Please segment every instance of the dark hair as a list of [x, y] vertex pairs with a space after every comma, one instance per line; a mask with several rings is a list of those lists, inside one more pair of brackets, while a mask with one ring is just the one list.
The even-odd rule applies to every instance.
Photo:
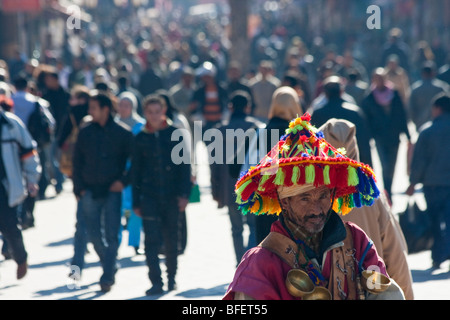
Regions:
[[100, 81], [95, 84], [95, 89], [99, 90], [100, 91], [108, 91], [109, 89], [109, 87], [107, 83], [102, 81]]
[[72, 88], [71, 93], [71, 95], [79, 99], [84, 99], [87, 101], [88, 101], [90, 97], [89, 90], [86, 86], [80, 85], [76, 85]]
[[443, 112], [448, 113], [450, 113], [450, 97], [448, 94], [442, 93], [440, 94], [439, 94], [433, 98], [432, 106], [435, 107], [440, 108]]
[[234, 112], [238, 111], [243, 112], [245, 108], [251, 104], [251, 99], [250, 95], [246, 92], [242, 90], [237, 90], [233, 92], [232, 92], [230, 96], [230, 102], [234, 110]]
[[16, 89], [21, 91], [26, 89], [28, 85], [28, 82], [26, 78], [21, 76], [19, 76], [14, 79], [14, 85]]
[[171, 95], [167, 90], [163, 89], [159, 89], [154, 93], [164, 99], [165, 103], [167, 107], [166, 115], [169, 119], [174, 120], [174, 113], [176, 113], [179, 111], [178, 110], [175, 105], [175, 103]]
[[52, 68], [48, 70], [43, 71], [45, 72], [45, 75], [50, 76], [57, 80], [59, 80], [59, 75], [57, 71]]
[[331, 81], [329, 82], [325, 82], [324, 87], [323, 85], [323, 90], [327, 98], [330, 100], [336, 99], [340, 97], [341, 95], [341, 84], [337, 82]]
[[113, 102], [112, 100], [106, 92], [99, 91], [97, 90], [93, 90], [93, 92], [91, 92], [90, 99], [98, 102], [101, 109], [102, 108], [107, 107], [111, 111], [113, 111]]
[[151, 104], [160, 104], [163, 108], [167, 108], [166, 102], [162, 96], [155, 94], [151, 94], [145, 97], [144, 97], [142, 105], [143, 110], [145, 110], [148, 105]]
[[436, 70], [436, 65], [433, 61], [427, 60], [422, 65], [421, 71], [423, 75], [424, 75], [427, 77], [432, 77], [434, 74]]

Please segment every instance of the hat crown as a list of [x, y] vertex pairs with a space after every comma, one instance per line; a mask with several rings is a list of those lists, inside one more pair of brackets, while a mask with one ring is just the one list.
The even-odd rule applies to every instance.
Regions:
[[[349, 158], [345, 156], [345, 149], [341, 148], [337, 149], [325, 140], [323, 133], [310, 124], [311, 116], [306, 112], [304, 115], [291, 121], [285, 133], [280, 140], [256, 167], [252, 167], [247, 172], [241, 173], [241, 177], [236, 184], [237, 202], [241, 210], [245, 213], [249, 212], [257, 214], [278, 214], [282, 211], [278, 202], [279, 192], [293, 186], [313, 185], [314, 187], [325, 186], [335, 191], [335, 198], [332, 209], [343, 214], [347, 213], [354, 207], [359, 207], [363, 205], [371, 205], [374, 199], [379, 196], [379, 191], [376, 185], [373, 170], [367, 165]], [[302, 188], [293, 188], [298, 191]]]

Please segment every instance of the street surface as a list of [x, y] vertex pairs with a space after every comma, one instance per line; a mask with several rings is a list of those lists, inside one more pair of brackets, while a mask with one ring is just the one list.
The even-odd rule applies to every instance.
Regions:
[[[200, 159], [198, 181], [201, 188], [201, 203], [190, 204], [187, 209], [188, 242], [185, 252], [180, 256], [177, 278], [178, 289], [160, 296], [147, 297], [144, 292], [151, 287], [148, 277], [148, 272], [144, 255], [136, 255], [132, 247], [127, 246], [127, 233], [124, 232], [118, 256], [121, 267], [116, 276], [116, 282], [111, 291], [105, 294], [100, 291], [99, 281], [102, 271], [93, 247], [89, 246], [89, 252], [86, 256], [86, 265], [81, 280], [76, 283], [68, 277], [70, 269], [69, 263], [73, 253], [73, 237], [75, 229], [75, 217], [76, 205], [70, 180], [66, 181], [63, 192], [55, 198], [54, 189], [50, 186], [47, 192], [48, 199], [38, 201], [35, 210], [35, 227], [23, 232], [25, 243], [29, 256], [29, 272], [23, 280], [16, 280], [16, 265], [14, 261], [0, 259], [0, 300], [193, 300], [220, 300], [233, 277], [236, 265], [232, 243], [230, 224], [226, 209], [218, 209], [210, 194], [209, 183], [209, 171], [204, 157]], [[450, 300], [450, 283], [449, 260], [438, 270], [431, 271], [431, 256], [429, 250], [408, 257], [414, 282], [415, 298], [421, 300]], [[394, 182], [393, 211], [396, 214], [405, 210], [407, 199], [403, 193], [408, 185], [404, 167], [406, 148], [402, 143], [399, 158], [399, 166]], [[166, 268], [162, 259], [163, 274]], [[374, 167], [376, 173], [378, 166], [375, 162]], [[205, 155], [204, 150], [200, 149], [200, 154]]]

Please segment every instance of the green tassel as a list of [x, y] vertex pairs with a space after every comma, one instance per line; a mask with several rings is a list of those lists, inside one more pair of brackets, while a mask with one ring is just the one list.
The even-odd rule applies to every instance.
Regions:
[[359, 180], [358, 176], [357, 171], [354, 167], [350, 166], [349, 165], [347, 169], [348, 171], [348, 186], [357, 186], [359, 182]]
[[329, 174], [330, 168], [329, 164], [328, 166], [327, 164], [324, 168], [323, 173], [324, 183], [325, 185], [329, 185], [331, 183]]
[[308, 183], [314, 183], [315, 177], [315, 170], [314, 165], [309, 165], [305, 167], [305, 182]]
[[261, 172], [262, 177], [258, 186], [258, 190], [261, 191], [265, 191], [264, 183], [265, 185], [265, 182], [272, 176], [269, 174], [262, 174]]
[[242, 204], [242, 200], [241, 195], [243, 191], [252, 181], [253, 180], [249, 179], [240, 186], [236, 191], [237, 198], [236, 201], [238, 204]]
[[300, 176], [300, 168], [298, 166], [294, 166], [292, 174], [292, 176], [291, 180], [293, 184], [298, 184], [298, 183]]
[[281, 167], [279, 168], [277, 172], [276, 176], [274, 180], [274, 184], [277, 185], [283, 185], [284, 183], [285, 178], [285, 174]]

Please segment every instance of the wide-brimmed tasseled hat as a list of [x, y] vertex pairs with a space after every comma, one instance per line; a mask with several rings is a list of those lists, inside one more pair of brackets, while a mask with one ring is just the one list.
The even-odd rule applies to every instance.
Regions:
[[302, 193], [316, 187], [325, 186], [335, 191], [334, 195], [333, 210], [344, 215], [350, 211], [353, 207], [370, 206], [380, 194], [372, 168], [366, 164], [353, 160], [345, 156], [345, 149], [336, 149], [324, 139], [323, 133], [310, 124], [311, 116], [306, 112], [302, 117], [298, 117], [290, 122], [285, 134], [273, 148], [257, 165], [242, 173], [235, 186], [236, 200], [242, 213], [265, 214], [280, 214], [281, 208], [278, 200]]

